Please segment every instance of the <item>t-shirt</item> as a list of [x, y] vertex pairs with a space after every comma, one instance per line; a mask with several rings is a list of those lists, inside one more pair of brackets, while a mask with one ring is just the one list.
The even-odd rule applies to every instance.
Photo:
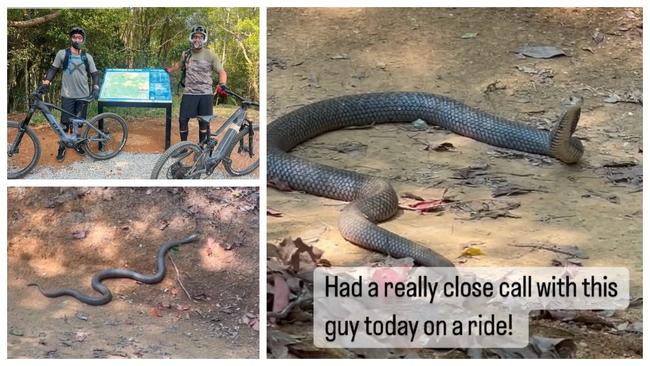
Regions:
[[[219, 72], [224, 69], [219, 58], [210, 50], [202, 47], [199, 51], [191, 50], [191, 55], [187, 61], [184, 94], [197, 95], [212, 95], [213, 92], [212, 87], [213, 86], [212, 71]], [[185, 61], [185, 51], [182, 56], [181, 63]]]
[[[86, 67], [80, 55], [78, 55], [71, 53], [69, 60], [67, 69], [62, 71], [62, 83], [61, 96], [67, 98], [83, 98], [90, 95], [89, 82], [89, 75], [97, 71], [93, 58], [90, 54], [86, 53], [88, 64], [90, 70], [86, 70]], [[61, 68], [65, 57], [66, 50], [64, 49], [58, 51], [52, 64], [55, 68]]]

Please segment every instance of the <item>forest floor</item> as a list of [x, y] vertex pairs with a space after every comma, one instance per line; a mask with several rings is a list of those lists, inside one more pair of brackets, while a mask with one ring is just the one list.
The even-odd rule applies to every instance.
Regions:
[[[156, 118], [148, 117], [132, 117], [126, 118], [128, 126], [128, 139], [123, 151], [128, 158], [120, 159], [120, 155], [113, 159], [98, 162], [89, 157], [84, 156], [71, 149], [67, 150], [65, 160], [61, 162], [56, 160], [58, 145], [58, 137], [47, 124], [40, 124], [32, 127], [39, 139], [42, 151], [38, 164], [35, 168], [26, 178], [46, 179], [50, 178], [74, 178], [78, 179], [91, 178], [118, 179], [148, 179], [153, 168], [153, 164], [164, 151], [165, 140], [165, 117]], [[227, 105], [216, 107], [215, 112], [216, 117], [210, 126], [213, 133], [235, 111], [235, 107]], [[197, 142], [199, 133], [198, 124], [196, 119], [190, 120], [188, 140]], [[180, 141], [178, 130], [178, 117], [172, 117], [171, 145]], [[214, 176], [218, 178], [231, 178], [221, 164], [215, 171]], [[12, 121], [21, 121], [26, 114], [9, 114], [8, 119]], [[253, 121], [259, 121], [259, 115], [258, 111], [250, 110], [249, 115]], [[259, 174], [259, 168], [242, 178], [256, 178]], [[259, 133], [255, 137], [256, 151], [259, 151]], [[56, 172], [62, 170], [62, 175]], [[86, 169], [88, 173], [84, 177]], [[237, 159], [234, 153], [233, 158]]]
[[[435, 128], [420, 130], [409, 124], [378, 125], [370, 129], [342, 130], [319, 136], [293, 150], [293, 154], [310, 160], [389, 179], [400, 195], [410, 193], [428, 200], [451, 198], [471, 211], [450, 208], [430, 214], [404, 210], [380, 226], [435, 249], [459, 266], [536, 266], [569, 265], [625, 267], [630, 271], [630, 298], [642, 297], [642, 11], [638, 9], [391, 9], [270, 9], [268, 15], [268, 121], [306, 104], [340, 95], [382, 91], [418, 91], [446, 95], [489, 113], [549, 129], [558, 118], [561, 101], [574, 94], [585, 98], [576, 134], [586, 149], [580, 164], [568, 166], [549, 158], [513, 153]], [[383, 256], [347, 243], [338, 233], [336, 221], [344, 203], [301, 193], [268, 189], [268, 205], [277, 217], [268, 217], [268, 241], [274, 244], [287, 237], [309, 239], [333, 266], [358, 266], [382, 260]], [[539, 334], [542, 327], [553, 328], [575, 341], [578, 358], [639, 358], [642, 354], [642, 336], [637, 329], [642, 320], [642, 305], [615, 314], [636, 327], [634, 332], [578, 322], [543, 319], [531, 321], [531, 335]], [[275, 356], [287, 351], [294, 357], [464, 357], [463, 353], [397, 353], [387, 350], [341, 352], [307, 346], [312, 329], [310, 322], [291, 321], [268, 328], [293, 340], [281, 343], [282, 352], [269, 343], [269, 352]], [[524, 45], [560, 47], [567, 55], [544, 59], [523, 56], [516, 51]], [[568, 258], [538, 245], [573, 246], [583, 259]], [[467, 257], [462, 254], [469, 245], [480, 248], [481, 255]], [[480, 218], [482, 213], [495, 218]]]
[[[8, 188], [8, 340], [7, 353], [10, 358], [258, 358], [259, 259], [259, 195], [257, 189], [245, 188]], [[113, 291], [113, 301], [103, 306], [89, 306], [70, 297], [48, 298], [26, 284], [34, 282], [49, 290], [68, 286], [93, 295], [90, 279], [98, 271], [109, 268], [127, 268], [146, 274], [154, 273], [157, 250], [165, 241], [181, 239], [195, 232], [201, 233], [201, 241], [168, 252], [166, 278], [159, 284], [147, 285], [126, 279], [108, 280], [104, 283]]]

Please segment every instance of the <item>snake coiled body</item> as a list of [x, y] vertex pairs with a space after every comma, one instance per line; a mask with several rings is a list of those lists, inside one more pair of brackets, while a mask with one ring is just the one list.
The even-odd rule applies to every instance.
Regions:
[[576, 163], [583, 154], [582, 142], [573, 136], [580, 114], [582, 98], [572, 97], [564, 104], [560, 119], [553, 131], [540, 130], [519, 122], [490, 115], [447, 97], [432, 94], [409, 92], [390, 92], [344, 96], [322, 101], [302, 107], [287, 114], [270, 123], [268, 127], [268, 156], [267, 167], [269, 180], [288, 184], [292, 189], [339, 200], [351, 201], [343, 210], [338, 222], [339, 231], [346, 240], [371, 250], [382, 252], [398, 258], [411, 257], [419, 264], [427, 266], [452, 266], [451, 262], [433, 250], [381, 228], [375, 224], [393, 216], [399, 207], [397, 194], [388, 182], [382, 179], [315, 163], [287, 154], [291, 149], [303, 142], [326, 132], [352, 126], [366, 126], [378, 123], [410, 122], [420, 119], [457, 133], [491, 145], [532, 153], [552, 156], [566, 163]]
[[155, 284], [161, 282], [165, 276], [166, 270], [165, 257], [167, 252], [174, 247], [182, 245], [189, 244], [198, 240], [199, 234], [193, 234], [183, 239], [174, 241], [169, 241], [162, 245], [158, 251], [157, 258], [157, 266], [156, 273], [152, 275], [145, 275], [131, 270], [123, 269], [111, 269], [103, 270], [94, 275], [91, 282], [92, 288], [102, 296], [96, 297], [88, 296], [75, 289], [69, 288], [65, 288], [49, 291], [43, 290], [40, 285], [33, 283], [28, 284], [28, 286], [36, 286], [43, 295], [47, 297], [54, 298], [62, 296], [71, 296], [84, 303], [90, 305], [98, 306], [108, 304], [112, 299], [112, 292], [101, 282], [106, 279], [127, 278], [147, 284]]

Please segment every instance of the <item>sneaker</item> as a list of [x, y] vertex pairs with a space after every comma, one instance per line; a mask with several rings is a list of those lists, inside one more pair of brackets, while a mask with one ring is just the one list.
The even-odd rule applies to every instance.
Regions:
[[65, 157], [66, 150], [65, 146], [62, 146], [60, 145], [57, 152], [56, 159], [58, 161], [63, 161]]

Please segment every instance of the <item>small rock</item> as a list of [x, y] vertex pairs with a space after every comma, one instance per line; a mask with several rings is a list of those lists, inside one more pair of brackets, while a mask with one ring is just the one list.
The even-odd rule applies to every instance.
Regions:
[[19, 336], [21, 337], [24, 336], [24, 331], [20, 329], [11, 327], [13, 328], [11, 328], [9, 329], [9, 333], [10, 335]]
[[422, 119], [418, 119], [412, 122], [412, 126], [416, 129], [420, 130], [424, 130], [428, 129], [428, 124], [424, 121]]
[[339, 54], [329, 57], [333, 60], [345, 60], [350, 59], [350, 56], [348, 54], [344, 53], [340, 54]]
[[75, 333], [75, 340], [78, 342], [84, 342], [88, 335], [88, 333], [80, 331], [79, 331]]
[[72, 237], [75, 239], [82, 239], [86, 238], [88, 231], [86, 230], [79, 230], [81, 231], [76, 231], [72, 233]]

